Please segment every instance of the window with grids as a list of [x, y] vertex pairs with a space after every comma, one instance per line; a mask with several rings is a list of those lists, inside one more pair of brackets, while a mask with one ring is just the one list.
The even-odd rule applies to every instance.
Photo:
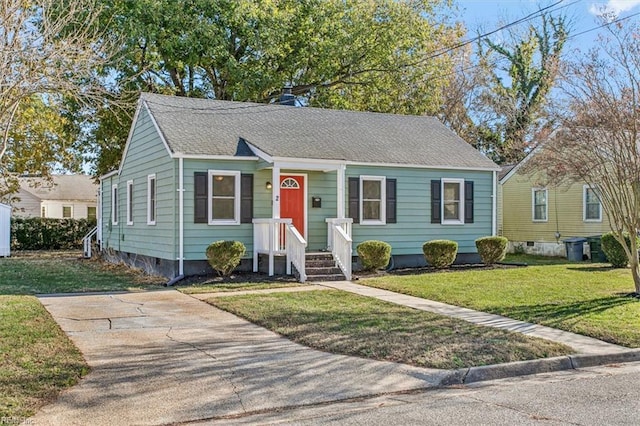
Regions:
[[65, 218], [72, 218], [72, 207], [70, 206], [63, 206], [63, 212], [62, 217]]
[[543, 188], [534, 188], [532, 191], [532, 199], [533, 217], [533, 221], [547, 221], [548, 209], [548, 193], [547, 189]]
[[127, 205], [126, 203], [127, 209], [127, 225], [132, 225], [134, 224], [133, 219], [133, 180], [129, 180], [128, 182], [127, 180], [127, 195], [126, 199]]

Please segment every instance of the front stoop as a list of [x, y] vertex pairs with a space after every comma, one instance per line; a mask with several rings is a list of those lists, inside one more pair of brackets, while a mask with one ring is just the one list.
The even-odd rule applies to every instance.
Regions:
[[320, 252], [318, 253], [307, 253], [305, 261], [305, 269], [307, 276], [307, 281], [338, 281], [346, 279], [340, 268], [336, 266], [336, 264], [331, 253]]

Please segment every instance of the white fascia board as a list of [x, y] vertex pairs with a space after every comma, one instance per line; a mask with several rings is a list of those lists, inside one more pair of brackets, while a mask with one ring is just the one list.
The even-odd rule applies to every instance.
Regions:
[[[148, 107], [146, 101], [143, 101], [143, 104], [152, 122], [157, 133], [162, 141], [167, 152], [170, 157], [174, 156], [173, 155], [173, 154], [164, 136], [164, 135], [160, 129], [155, 118]], [[133, 130], [133, 125], [132, 128]]]
[[445, 165], [439, 166], [432, 166], [411, 164], [389, 163], [379, 163], [363, 162], [347, 161], [346, 164], [353, 166], [367, 166], [384, 167], [407, 168], [429, 169], [440, 170], [452, 170], [475, 171], [489, 172], [492, 171], [501, 171], [500, 167], [471, 167], [449, 166]]
[[111, 177], [115, 175], [119, 174], [119, 170], [115, 170], [99, 177], [99, 180], [103, 180]]
[[263, 160], [269, 163], [273, 163], [274, 162], [274, 158], [270, 155], [258, 148], [256, 146], [245, 140], [244, 141], [258, 158]]
[[220, 155], [192, 154], [174, 153], [176, 154], [172, 154], [172, 158], [177, 159], [186, 159], [217, 160], [243, 161], [257, 161], [261, 159], [256, 156], [242, 156]]

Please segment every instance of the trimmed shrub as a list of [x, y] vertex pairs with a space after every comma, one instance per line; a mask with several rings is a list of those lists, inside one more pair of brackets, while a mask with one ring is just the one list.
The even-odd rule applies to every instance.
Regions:
[[507, 251], [508, 239], [504, 237], [496, 236], [488, 236], [486, 237], [482, 237], [475, 240], [475, 245], [483, 263], [487, 265], [492, 265], [503, 260], [505, 257]]
[[12, 250], [71, 250], [82, 249], [82, 239], [96, 224], [96, 220], [78, 219], [56, 219], [35, 217], [27, 218], [15, 217], [11, 219], [11, 246]]
[[388, 243], [376, 240], [368, 240], [359, 244], [356, 248], [358, 255], [362, 265], [363, 269], [368, 271], [373, 270], [381, 269], [387, 266], [390, 260], [391, 254], [391, 247]]
[[431, 240], [423, 244], [423, 252], [427, 262], [434, 267], [439, 269], [448, 268], [455, 260], [457, 254], [458, 246], [457, 242], [448, 240]]
[[[607, 258], [614, 268], [623, 268], [627, 266], [629, 261], [623, 248], [615, 238], [613, 232], [605, 233], [601, 238], [601, 247]], [[625, 243], [630, 247], [630, 239], [629, 235], [625, 234]], [[640, 241], [636, 236], [636, 245], [640, 247]]]
[[206, 254], [208, 261], [212, 268], [222, 276], [229, 276], [239, 264], [246, 251], [244, 244], [238, 241], [221, 241], [223, 240], [212, 243], [206, 248]]

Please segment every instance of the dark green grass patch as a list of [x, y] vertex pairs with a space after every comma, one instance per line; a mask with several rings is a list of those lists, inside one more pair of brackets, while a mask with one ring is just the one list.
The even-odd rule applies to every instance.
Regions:
[[570, 353], [570, 348], [556, 343], [487, 327], [477, 326], [466, 322], [365, 297], [334, 290], [297, 293], [276, 293], [261, 295], [247, 295], [208, 299], [209, 303], [247, 319], [297, 342], [313, 348], [330, 352], [375, 359], [405, 363], [422, 367], [449, 369], [557, 356]]

